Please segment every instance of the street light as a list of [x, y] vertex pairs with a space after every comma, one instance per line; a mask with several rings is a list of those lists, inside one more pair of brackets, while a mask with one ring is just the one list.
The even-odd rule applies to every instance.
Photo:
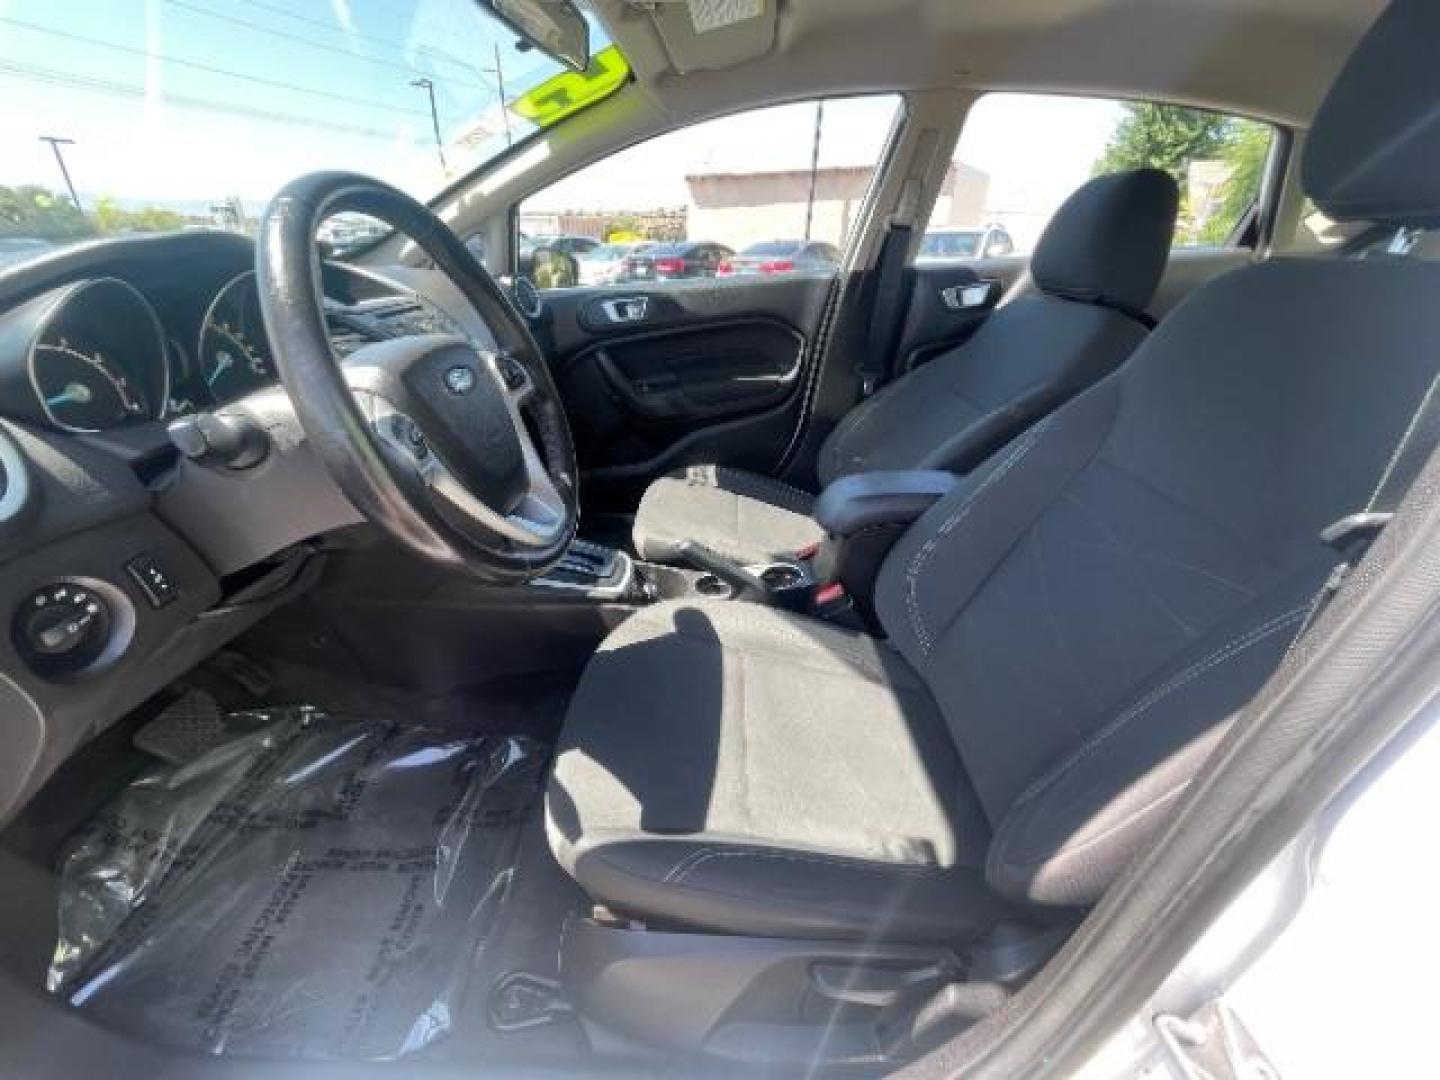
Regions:
[[74, 145], [74, 140], [69, 138], [46, 135], [40, 135], [39, 140], [49, 143], [53, 152], [71, 198], [77, 210], [83, 214], [83, 210], [64, 159], [61, 146]]
[[434, 84], [431, 79], [422, 77], [411, 81], [410, 86], [417, 88], [422, 88], [427, 92], [435, 141], [440, 162], [444, 171], [448, 172], [448, 165], [445, 158], [439, 124], [434, 89]]

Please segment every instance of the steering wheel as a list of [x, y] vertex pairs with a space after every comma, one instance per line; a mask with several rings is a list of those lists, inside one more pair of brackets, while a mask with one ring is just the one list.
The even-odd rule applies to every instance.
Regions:
[[[430, 209], [384, 182], [352, 173], [326, 172], [305, 176], [283, 187], [266, 210], [258, 238], [256, 275], [263, 320], [280, 376], [311, 446], [349, 499], [363, 515], [420, 556], [498, 584], [516, 584], [541, 575], [565, 553], [574, 537], [578, 518], [576, 460], [565, 412], [544, 358], [523, 320], [492, 277]], [[341, 361], [331, 347], [324, 310], [316, 230], [324, 220], [339, 212], [357, 212], [381, 220], [416, 243], [460, 291], [497, 341], [494, 352], [448, 334], [414, 335], [368, 344]]]

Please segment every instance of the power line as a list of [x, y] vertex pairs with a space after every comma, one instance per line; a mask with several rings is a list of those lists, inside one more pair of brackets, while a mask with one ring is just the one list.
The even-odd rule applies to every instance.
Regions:
[[[380, 58], [353, 53], [322, 43], [300, 34], [265, 26], [261, 24], [232, 15], [212, 10], [181, 0], [164, 0], [167, 4], [211, 19], [247, 28], [253, 31], [297, 43], [303, 46], [354, 62], [361, 62], [381, 66], [404, 73], [408, 77], [424, 76], [424, 72], [408, 65]], [[494, 92], [492, 88], [484, 79], [472, 78], [469, 84]], [[448, 76], [451, 81], [460, 81]]]
[[[394, 41], [343, 27], [333, 22], [327, 22], [298, 14], [262, 0], [238, 0], [250, 7], [292, 19], [298, 22], [344, 36], [366, 41], [403, 54], [403, 49]], [[418, 46], [416, 51], [426, 53], [438, 60], [457, 65], [469, 71], [476, 70], [469, 63], [431, 46]]]
[[370, 109], [378, 109], [410, 116], [425, 116], [423, 111], [335, 93], [217, 67], [199, 62], [152, 52], [145, 49], [122, 45], [9, 17], [0, 16], [0, 22], [16, 26], [36, 32], [174, 65], [237, 79], [259, 85], [288, 90]]
[[[165, 104], [202, 111], [232, 114], [290, 126], [303, 127], [390, 143], [394, 143], [394, 133], [380, 129], [348, 124], [217, 101], [200, 97], [166, 92]], [[147, 96], [143, 86], [35, 65], [0, 60], [0, 76], [8, 76], [108, 95], [118, 95], [141, 100]]]

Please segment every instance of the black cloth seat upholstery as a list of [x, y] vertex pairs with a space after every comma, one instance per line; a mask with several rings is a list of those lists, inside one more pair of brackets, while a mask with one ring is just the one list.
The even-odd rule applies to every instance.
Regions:
[[[627, 915], [708, 929], [775, 935], [885, 934], [962, 942], [1002, 912], [1092, 905], [1180, 802], [1201, 764], [1292, 646], [1337, 555], [1318, 540], [1322, 528], [1368, 505], [1422, 401], [1440, 386], [1440, 264], [1401, 259], [1274, 259], [1220, 278], [1184, 302], [1124, 367], [1035, 426], [971, 474], [906, 533], [883, 566], [876, 597], [884, 642], [743, 604], [696, 604], [655, 607], [619, 628], [588, 667], [571, 708], [546, 801], [556, 855], [595, 899]], [[1312, 129], [1305, 168], [1308, 190], [1327, 214], [1409, 226], [1440, 221], [1440, 74], [1428, 44], [1440, 38], [1440, 4], [1396, 0], [1349, 63]]]
[[[755, 605], [670, 603], [649, 608], [624, 623], [598, 651], [571, 706], [572, 719], [560, 746], [548, 805], [552, 844], [563, 865], [593, 894], [619, 908], [733, 932], [851, 938], [875, 934], [877, 912], [895, 913], [880, 933], [910, 941], [952, 937], [957, 909], [983, 920], [1006, 907], [984, 888], [983, 866], [991, 835], [929, 689], [899, 657], [872, 638]], [[647, 686], [639, 694], [633, 680], [643, 671]]]
[[[1075, 192], [1056, 213], [1037, 246], [1030, 269], [1035, 289], [1000, 307], [965, 344], [942, 354], [855, 407], [832, 431], [821, 448], [817, 469], [822, 485], [855, 472], [913, 469], [967, 470], [1043, 415], [1117, 368], [1147, 335], [1143, 314], [1163, 273], [1174, 229], [1179, 190], [1167, 173], [1146, 169], [1095, 178]], [[659, 479], [646, 490], [636, 515], [632, 541], [641, 557], [658, 561], [674, 560], [679, 543], [689, 538], [747, 564], [791, 552], [823, 536], [810, 516], [814, 496], [775, 480], [737, 469], [697, 466]]]

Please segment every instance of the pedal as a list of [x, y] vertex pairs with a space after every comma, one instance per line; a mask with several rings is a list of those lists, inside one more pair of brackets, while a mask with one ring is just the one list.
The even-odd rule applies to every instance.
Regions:
[[191, 690], [180, 697], [132, 736], [132, 744], [138, 749], [173, 765], [182, 766], [200, 757], [233, 736], [226, 724], [224, 713], [214, 697], [202, 691]]
[[499, 978], [492, 988], [489, 1003], [490, 1023], [495, 1030], [503, 1033], [530, 1029], [567, 1019], [573, 1015], [573, 1010], [563, 998], [559, 981], [516, 970]]
[[230, 650], [222, 650], [207, 660], [205, 667], [237, 684], [254, 699], [264, 699], [273, 686], [273, 679], [265, 668], [240, 653]]

